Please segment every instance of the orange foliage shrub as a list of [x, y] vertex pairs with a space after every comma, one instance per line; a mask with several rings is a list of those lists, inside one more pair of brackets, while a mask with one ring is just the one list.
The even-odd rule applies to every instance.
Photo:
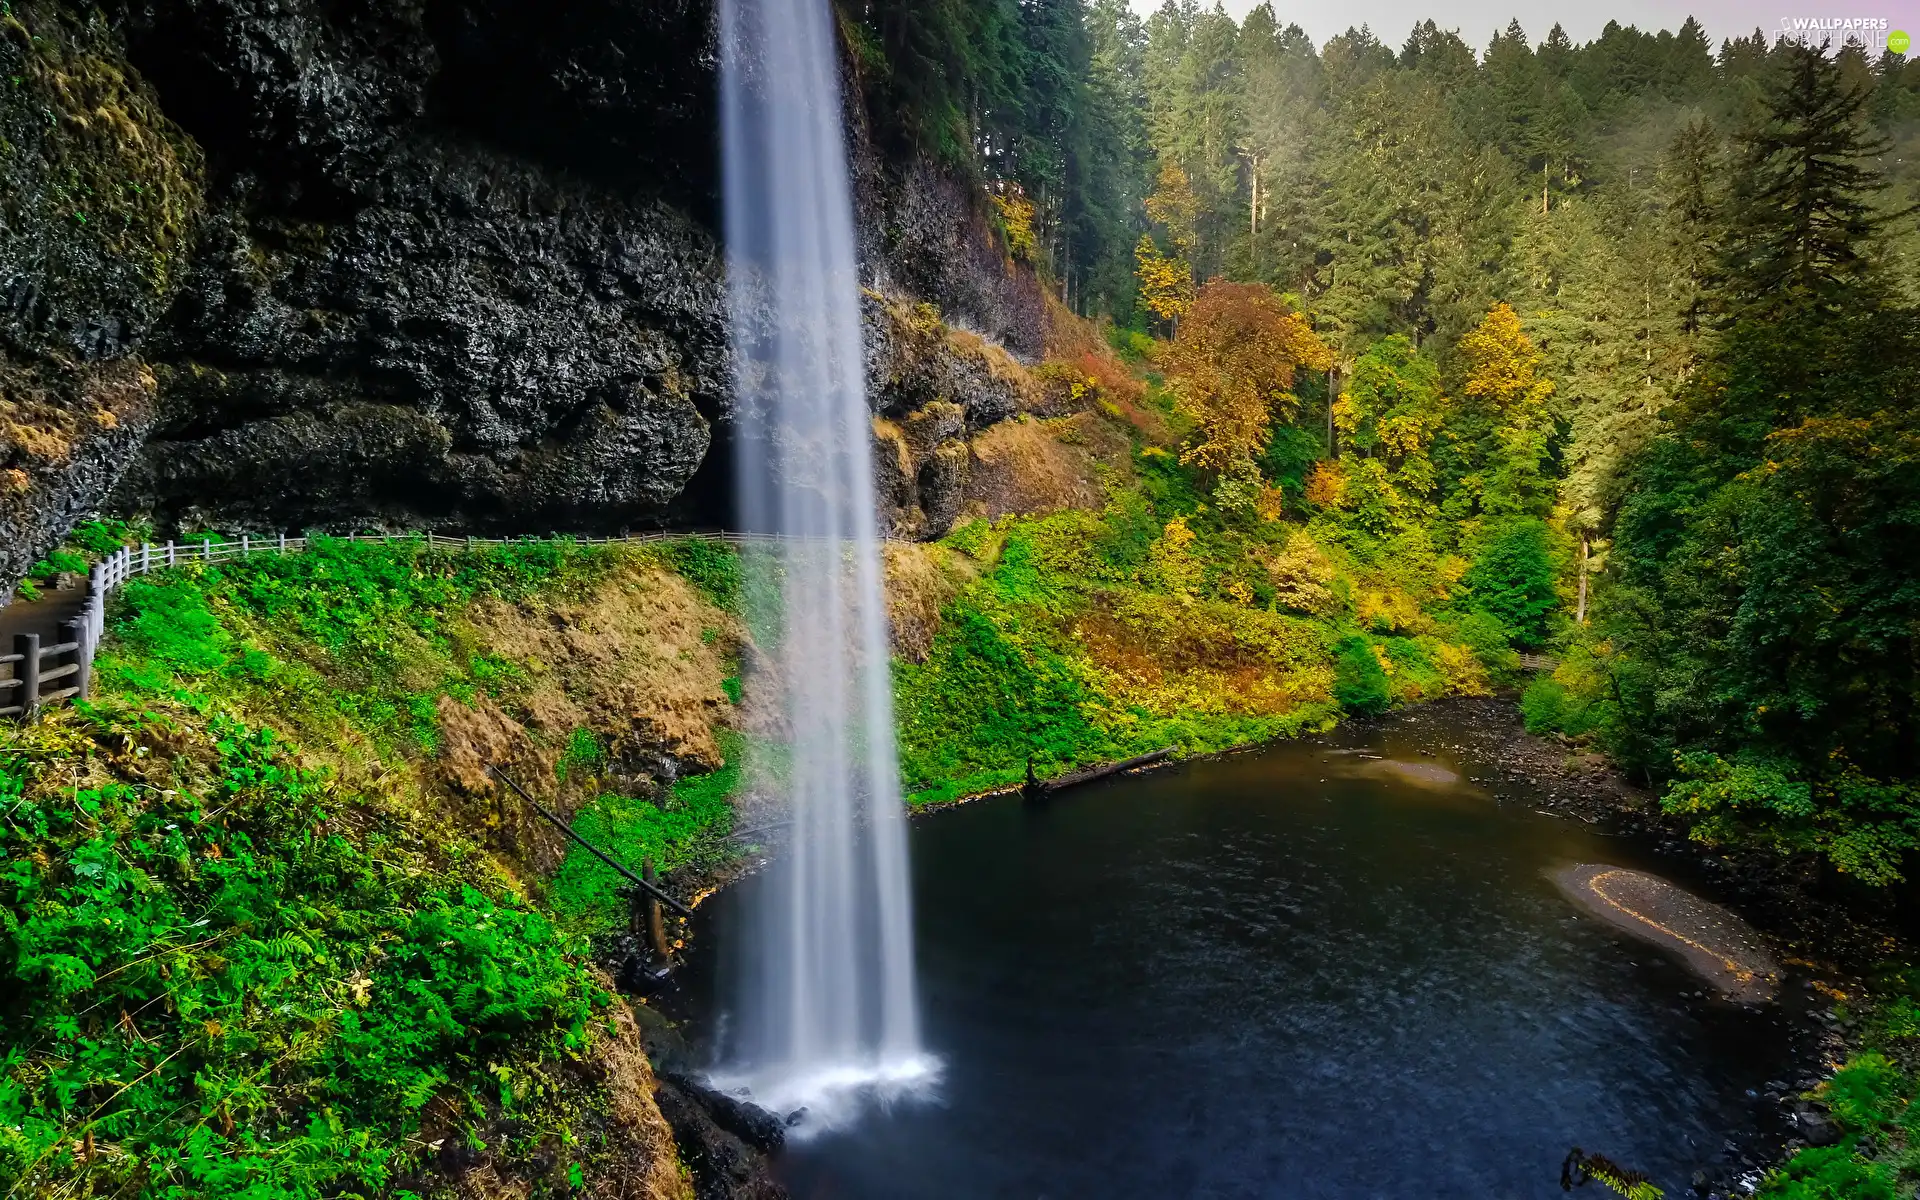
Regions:
[[1231, 283], [1216, 278], [1199, 293], [1175, 340], [1161, 352], [1161, 363], [1172, 379], [1180, 411], [1196, 423], [1196, 439], [1181, 459], [1223, 474], [1246, 460], [1265, 444], [1274, 418], [1291, 419], [1299, 405], [1291, 391], [1297, 367], [1327, 370], [1333, 355], [1304, 319], [1264, 285]]
[[1307, 500], [1317, 506], [1324, 508], [1337, 508], [1345, 501], [1346, 481], [1344, 469], [1338, 459], [1316, 463], [1306, 481], [1305, 495]]

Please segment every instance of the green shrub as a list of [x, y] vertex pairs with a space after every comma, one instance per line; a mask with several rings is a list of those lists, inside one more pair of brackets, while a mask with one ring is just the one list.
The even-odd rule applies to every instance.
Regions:
[[995, 534], [993, 523], [981, 518], [974, 518], [958, 525], [941, 540], [943, 544], [979, 561], [986, 561], [991, 555]]
[[1763, 1200], [1897, 1200], [1895, 1172], [1886, 1164], [1868, 1161], [1856, 1155], [1851, 1146], [1843, 1144], [1801, 1150], [1783, 1167], [1768, 1174], [1757, 1195]]
[[[728, 730], [719, 735], [724, 765], [716, 771], [675, 781], [662, 802], [610, 794], [600, 795], [581, 810], [573, 822], [574, 831], [638, 874], [648, 858], [664, 873], [692, 863], [712, 865], [725, 855], [724, 839], [733, 826], [731, 799], [741, 782], [746, 746], [741, 736]], [[597, 933], [616, 928], [625, 921], [627, 906], [619, 891], [629, 884], [619, 873], [591, 853], [573, 845], [551, 885], [548, 902], [568, 928]]]
[[1558, 606], [1554, 568], [1550, 557], [1546, 525], [1536, 519], [1521, 519], [1506, 524], [1479, 553], [1463, 579], [1474, 609], [1498, 619], [1512, 643], [1531, 650], [1544, 646], [1549, 636], [1548, 616]]
[[1823, 854], [1839, 871], [1880, 886], [1901, 880], [1905, 855], [1920, 846], [1920, 790], [1910, 785], [1875, 780], [1844, 768], [1829, 776], [1807, 779], [1790, 761], [1758, 754], [1735, 755], [1731, 760], [1705, 751], [1675, 755], [1676, 776], [1663, 797], [1664, 810], [1692, 821], [1694, 837], [1705, 842], [1763, 844], [1786, 853], [1811, 852]]
[[1358, 715], [1372, 715], [1386, 711], [1391, 701], [1387, 676], [1369, 641], [1363, 637], [1355, 635], [1344, 639], [1335, 647], [1333, 695], [1345, 710]]
[[[385, 1191], [429, 1151], [414, 1136], [436, 1098], [458, 1125], [519, 1102], [498, 1079], [584, 1047], [603, 994], [594, 984], [578, 945], [525, 905], [486, 890], [424, 854], [420, 839], [352, 805], [325, 774], [301, 768], [274, 734], [215, 717], [202, 732], [185, 712], [169, 717], [111, 704], [69, 712], [34, 731], [59, 751], [0, 747], [0, 789], [9, 817], [0, 829], [9, 869], [0, 878], [0, 973], [13, 982], [0, 999], [6, 1051], [0, 1063], [0, 1175], [42, 1194], [107, 1194], [297, 1200]], [[85, 752], [97, 765], [89, 787], [69, 785], [61, 757]], [[546, 1137], [564, 1135], [545, 1116], [523, 1112]]]
[[146, 530], [137, 529], [124, 520], [101, 518], [83, 522], [68, 533], [67, 542], [84, 554], [97, 559], [110, 555], [127, 545], [140, 541]]
[[668, 542], [660, 552], [672, 569], [690, 582], [710, 603], [726, 612], [739, 614], [744, 584], [740, 553], [730, 544], [702, 539], [686, 539]]
[[1308, 471], [1327, 453], [1325, 443], [1320, 435], [1293, 425], [1278, 425], [1273, 430], [1269, 442], [1259, 460], [1259, 465], [1264, 476], [1284, 490], [1290, 500], [1297, 500], [1303, 492]]
[[1525, 726], [1529, 733], [1540, 735], [1556, 732], [1574, 734], [1585, 731], [1574, 726], [1581, 724], [1576, 703], [1565, 687], [1547, 675], [1538, 675], [1526, 688], [1521, 698], [1521, 709]]

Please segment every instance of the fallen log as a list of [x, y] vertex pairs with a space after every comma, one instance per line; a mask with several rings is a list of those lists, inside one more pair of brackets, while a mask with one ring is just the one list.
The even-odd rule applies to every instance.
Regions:
[[1178, 747], [1168, 747], [1147, 754], [1062, 775], [1049, 780], [1038, 780], [1033, 773], [1031, 759], [1028, 766], [1028, 778], [1022, 789], [1023, 795], [1029, 799], [1040, 799], [1062, 790], [1170, 760]]

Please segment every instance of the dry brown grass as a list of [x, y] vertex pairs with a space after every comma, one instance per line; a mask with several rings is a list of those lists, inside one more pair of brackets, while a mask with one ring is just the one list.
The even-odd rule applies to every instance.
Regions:
[[1077, 359], [1085, 355], [1111, 356], [1111, 350], [1097, 325], [1073, 312], [1051, 290], [1044, 292], [1046, 327], [1044, 335], [1044, 354], [1051, 359]]
[[708, 770], [721, 765], [715, 733], [732, 708], [722, 688], [728, 656], [742, 638], [736, 621], [706, 602], [682, 577], [656, 566], [635, 564], [623, 567], [585, 599], [534, 608], [482, 600], [465, 621], [477, 645], [524, 666], [532, 686], [517, 704], [522, 720], [550, 744], [561, 744], [575, 729], [587, 728], [599, 737], [613, 759], [662, 750], [694, 768]]
[[613, 1009], [613, 1032], [596, 1043], [582, 1066], [606, 1090], [615, 1134], [613, 1163], [598, 1171], [587, 1183], [584, 1195], [594, 1200], [694, 1200], [691, 1185], [682, 1174], [672, 1132], [655, 1102], [656, 1083], [632, 1013], [625, 1003], [616, 1003]]
[[978, 565], [964, 556], [935, 545], [889, 542], [884, 549], [885, 585], [891, 648], [896, 655], [914, 662], [924, 662], [939, 629], [942, 611], [964, 588], [978, 577]]
[[1048, 421], [1028, 419], [1002, 423], [974, 436], [964, 511], [968, 515], [995, 519], [1008, 514], [1040, 514], [1071, 508], [1097, 508], [1105, 501], [1096, 464], [1124, 444], [1110, 428], [1089, 413]]

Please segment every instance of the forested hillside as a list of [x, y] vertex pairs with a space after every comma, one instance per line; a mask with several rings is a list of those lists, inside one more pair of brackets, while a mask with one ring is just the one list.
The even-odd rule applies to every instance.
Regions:
[[[1425, 20], [1396, 46], [1361, 28], [1317, 46], [1262, 5], [1239, 24], [1218, 9], [1172, 0], [1143, 22], [1120, 0], [1024, 5], [868, 5], [847, 23], [882, 62], [915, 62], [919, 91], [889, 95], [900, 129], [972, 158], [1018, 253], [1030, 258], [1076, 311], [1112, 322], [1114, 344], [1139, 359], [1174, 411], [1183, 465], [1221, 523], [1276, 489], [1271, 509], [1360, 560], [1439, 569], [1429, 615], [1466, 607], [1499, 614], [1515, 647], [1551, 650], [1562, 666], [1527, 690], [1529, 722], [1600, 743], [1710, 840], [1754, 840], [1811, 853], [1873, 883], [1895, 880], [1920, 836], [1920, 641], [1920, 474], [1915, 302], [1920, 299], [1920, 65], [1897, 53], [1773, 44], [1760, 31], [1713, 46], [1697, 21], [1654, 33], [1612, 24], [1589, 45], [1511, 24], [1485, 41]], [[1309, 325], [1316, 347], [1272, 346], [1285, 380], [1241, 372], [1199, 342], [1223, 337], [1217, 279], [1264, 286]], [[1456, 566], [1512, 572], [1519, 545], [1550, 559], [1556, 594], [1540, 607], [1482, 599]]]

